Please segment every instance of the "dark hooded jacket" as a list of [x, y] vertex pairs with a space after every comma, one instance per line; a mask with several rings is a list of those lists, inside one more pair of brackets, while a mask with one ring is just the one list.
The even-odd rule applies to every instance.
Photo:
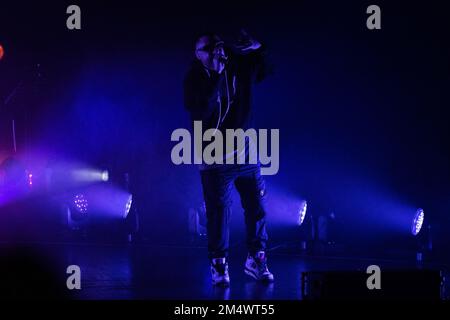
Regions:
[[240, 128], [245, 130], [252, 127], [252, 104], [251, 102], [252, 84], [263, 80], [267, 73], [267, 68], [265, 60], [265, 51], [262, 46], [260, 49], [245, 55], [231, 54], [225, 70], [220, 75], [215, 72], [207, 70], [198, 60], [194, 61], [184, 80], [184, 104], [186, 108], [190, 113], [192, 121], [200, 119], [203, 123], [203, 131], [210, 128], [227, 129], [235, 129]]
[[[225, 70], [220, 74], [206, 69], [199, 60], [194, 61], [184, 80], [184, 102], [185, 108], [189, 111], [192, 121], [202, 121], [202, 127], [203, 131], [211, 128], [220, 130], [224, 138], [224, 151], [226, 142], [225, 135], [225, 129], [243, 129], [244, 131], [250, 128], [254, 128], [253, 117], [252, 96], [252, 85], [264, 79], [268, 72], [265, 56], [265, 49], [262, 47], [248, 54], [239, 54], [227, 52], [229, 58]], [[246, 143], [246, 153], [248, 153], [248, 140]]]

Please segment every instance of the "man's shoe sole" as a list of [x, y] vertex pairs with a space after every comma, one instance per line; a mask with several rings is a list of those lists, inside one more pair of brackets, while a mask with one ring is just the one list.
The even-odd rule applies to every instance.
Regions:
[[254, 279], [258, 281], [267, 282], [273, 282], [274, 280], [274, 278], [259, 278], [250, 270], [246, 268], [244, 270], [245, 273]]
[[230, 284], [230, 282], [228, 281], [217, 281], [217, 282], [213, 280], [212, 279], [212, 283], [215, 287], [216, 286], [228, 287]]

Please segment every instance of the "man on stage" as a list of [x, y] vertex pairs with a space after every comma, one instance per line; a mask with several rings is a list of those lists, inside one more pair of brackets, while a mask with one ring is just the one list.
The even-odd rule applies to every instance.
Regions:
[[[215, 34], [206, 34], [198, 38], [195, 45], [195, 60], [184, 81], [184, 103], [191, 116], [192, 121], [201, 121], [204, 129], [220, 130], [225, 138], [225, 129], [252, 129], [252, 112], [251, 97], [252, 85], [265, 77], [267, 69], [264, 57], [264, 47], [242, 30], [241, 39], [231, 47], [226, 47], [223, 41]], [[245, 273], [257, 280], [266, 281], [273, 281], [273, 274], [268, 270], [265, 250], [267, 241], [265, 200], [266, 192], [259, 164], [249, 164], [249, 153], [257, 152], [254, 143], [247, 139], [243, 149], [236, 148], [233, 152], [223, 153], [223, 163], [205, 164], [199, 165], [204, 198], [206, 206], [208, 249], [211, 266], [212, 283], [216, 285], [228, 285], [230, 281], [228, 270], [229, 228], [232, 189], [234, 184], [240, 196], [245, 215], [248, 254], [244, 269]], [[230, 158], [234, 160], [234, 164], [226, 164]], [[238, 158], [245, 159], [244, 163], [238, 162]]]

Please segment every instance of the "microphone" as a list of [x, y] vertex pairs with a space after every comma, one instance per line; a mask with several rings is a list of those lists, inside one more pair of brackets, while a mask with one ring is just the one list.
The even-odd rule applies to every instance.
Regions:
[[218, 58], [219, 62], [221, 62], [225, 64], [228, 62], [228, 57], [223, 55], [219, 55]]

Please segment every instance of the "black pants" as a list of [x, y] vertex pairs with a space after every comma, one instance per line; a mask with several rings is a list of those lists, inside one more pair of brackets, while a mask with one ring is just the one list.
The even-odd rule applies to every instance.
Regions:
[[259, 165], [243, 164], [245, 165], [226, 165], [213, 169], [201, 171], [201, 176], [204, 196], [206, 207], [207, 225], [208, 249], [210, 258], [226, 257], [228, 255], [229, 241], [229, 223], [230, 217], [232, 200], [231, 198], [233, 183], [240, 195], [242, 207], [244, 208], [247, 238], [247, 246], [250, 254], [254, 254], [261, 250], [265, 250], [267, 240], [266, 223], [265, 197], [266, 193], [264, 181], [261, 175]]

